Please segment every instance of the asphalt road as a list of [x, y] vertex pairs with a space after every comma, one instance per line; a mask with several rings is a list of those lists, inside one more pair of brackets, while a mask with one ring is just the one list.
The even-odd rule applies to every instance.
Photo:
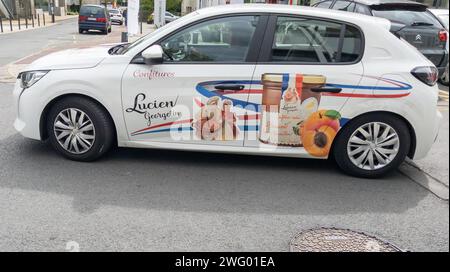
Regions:
[[85, 35], [83, 36], [78, 34], [76, 26], [76, 20], [72, 19], [61, 23], [54, 26], [14, 33], [2, 35], [0, 35], [0, 47], [1, 51], [0, 56], [0, 65], [5, 65], [20, 58], [27, 56], [35, 52], [53, 45], [59, 42], [70, 41], [74, 40], [74, 35], [76, 35], [78, 39], [82, 40], [89, 39], [89, 36]]
[[[175, 251], [287, 251], [290, 240], [301, 230], [325, 226], [348, 228], [373, 234], [392, 242], [405, 250], [420, 251], [449, 251], [449, 204], [398, 172], [380, 180], [368, 180], [349, 177], [339, 172], [333, 163], [326, 161], [242, 156], [184, 152], [116, 148], [103, 159], [94, 163], [79, 163], [62, 159], [45, 143], [25, 139], [13, 130], [14, 110], [11, 104], [12, 84], [0, 84], [0, 251], [64, 251], [72, 247], [81, 251]], [[0, 58], [5, 62], [24, 54], [11, 51], [11, 56]], [[68, 22], [59, 27], [73, 32], [73, 22]], [[47, 39], [55, 38], [52, 29], [48, 28]], [[26, 37], [14, 37], [19, 40]]]

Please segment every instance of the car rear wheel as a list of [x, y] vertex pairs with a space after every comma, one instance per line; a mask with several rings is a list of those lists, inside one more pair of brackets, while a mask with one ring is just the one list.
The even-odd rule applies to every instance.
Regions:
[[343, 128], [334, 145], [333, 151], [336, 162], [343, 171], [354, 176], [366, 178], [377, 178], [382, 176], [397, 168], [405, 159], [409, 151], [411, 140], [408, 128], [404, 121], [394, 115], [382, 113], [364, 115], [353, 120]]
[[83, 34], [85, 30], [80, 28], [79, 30], [79, 34]]
[[51, 109], [47, 117], [47, 132], [49, 136], [49, 140], [55, 150], [67, 158], [78, 161], [92, 161], [100, 157], [110, 149], [114, 140], [114, 127], [111, 119], [109, 115], [103, 108], [93, 101], [89, 99], [81, 97], [68, 97], [56, 103]]

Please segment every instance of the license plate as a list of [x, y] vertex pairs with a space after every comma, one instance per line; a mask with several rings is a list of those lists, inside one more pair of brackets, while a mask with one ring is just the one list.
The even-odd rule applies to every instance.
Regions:
[[90, 21], [96, 21], [96, 18], [86, 18]]

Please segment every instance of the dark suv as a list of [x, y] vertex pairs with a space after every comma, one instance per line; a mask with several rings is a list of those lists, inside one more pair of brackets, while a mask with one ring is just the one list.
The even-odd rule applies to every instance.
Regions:
[[109, 14], [107, 10], [104, 6], [96, 5], [82, 5], [80, 9], [78, 24], [79, 26], [79, 34], [83, 33], [84, 31], [95, 30], [99, 30], [106, 34], [111, 32], [111, 23]]
[[315, 7], [347, 11], [352, 12], [389, 19], [392, 23], [391, 32], [407, 41], [417, 48], [424, 55], [435, 64], [441, 76], [444, 72], [448, 61], [448, 52], [446, 51], [447, 33], [438, 19], [428, 10], [426, 5], [416, 2], [401, 0], [325, 0], [312, 5]]

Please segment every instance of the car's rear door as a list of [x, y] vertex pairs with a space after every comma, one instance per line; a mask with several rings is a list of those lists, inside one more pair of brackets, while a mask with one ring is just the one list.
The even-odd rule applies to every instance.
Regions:
[[247, 125], [248, 130], [245, 141], [246, 146], [269, 148], [276, 147], [287, 152], [323, 157], [327, 155], [330, 144], [344, 120], [339, 113], [360, 83], [363, 73], [363, 66], [361, 60], [364, 46], [363, 35], [359, 28], [355, 26], [327, 19], [313, 18], [297, 16], [273, 15], [269, 21], [268, 28], [262, 48], [260, 58], [253, 77], [254, 88], [249, 95], [249, 105], [262, 106], [252, 112], [248, 110]]
[[122, 84], [122, 95], [124, 115], [131, 141], [150, 142], [170, 142], [198, 144], [243, 146], [245, 109], [258, 54], [268, 16], [257, 14], [242, 14], [215, 17], [193, 24], [171, 34], [157, 42], [163, 49], [165, 56], [163, 63], [148, 65], [139, 60], [139, 56], [128, 66], [124, 74]]

